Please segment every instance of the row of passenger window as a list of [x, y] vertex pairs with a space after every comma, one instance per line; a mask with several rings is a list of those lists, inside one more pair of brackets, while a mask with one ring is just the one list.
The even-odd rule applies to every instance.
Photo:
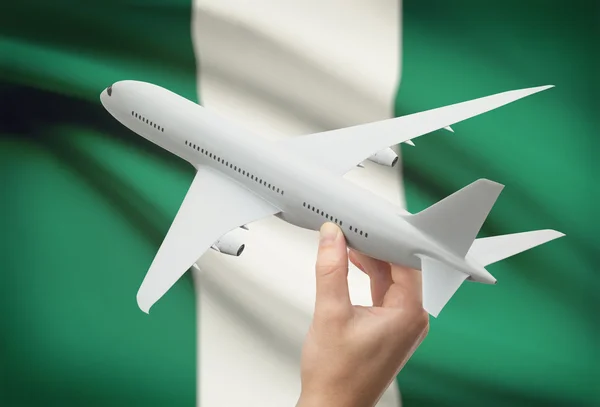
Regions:
[[[305, 207], [310, 210], [311, 210], [319, 215], [323, 216], [330, 221], [335, 223], [339, 225], [339, 226], [343, 226], [343, 221], [330, 215], [319, 209], [314, 207], [313, 205], [308, 204], [305, 202], [303, 202], [303, 207]], [[353, 226], [349, 226], [349, 230], [361, 235], [365, 237], [366, 238], [368, 238], [368, 233], [362, 231]]]
[[284, 195], [283, 189], [281, 189], [248, 172], [248, 171], [242, 169], [218, 156], [199, 146], [186, 140], [185, 145], [195, 150], [220, 163], [244, 176], [277, 193]]
[[162, 127], [153, 122], [134, 111], [131, 112], [132, 116], [133, 116], [141, 121], [162, 132], [164, 132], [164, 127]]

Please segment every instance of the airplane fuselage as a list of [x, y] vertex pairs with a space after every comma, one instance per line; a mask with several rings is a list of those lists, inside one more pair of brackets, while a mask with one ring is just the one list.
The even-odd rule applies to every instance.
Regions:
[[206, 166], [220, 172], [280, 210], [278, 217], [296, 226], [317, 231], [325, 221], [338, 224], [351, 248], [381, 260], [420, 269], [421, 261], [417, 254], [437, 259], [469, 275], [469, 279], [486, 283], [495, 283], [495, 279], [483, 268], [469, 259], [456, 256], [424, 235], [400, 215], [401, 209], [335, 174], [304, 156], [283, 147], [280, 143], [262, 138], [170, 91], [152, 84], [134, 81], [120, 81], [102, 93], [101, 100], [107, 110], [124, 125], [141, 136], [187, 161], [196, 168]]

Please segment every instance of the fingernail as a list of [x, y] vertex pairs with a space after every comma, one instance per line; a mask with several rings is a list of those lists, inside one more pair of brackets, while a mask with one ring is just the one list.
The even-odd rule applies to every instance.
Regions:
[[336, 240], [338, 236], [340, 231], [338, 227], [334, 224], [330, 222], [326, 222], [328, 223], [323, 224], [320, 230], [320, 244], [326, 244], [331, 243]]

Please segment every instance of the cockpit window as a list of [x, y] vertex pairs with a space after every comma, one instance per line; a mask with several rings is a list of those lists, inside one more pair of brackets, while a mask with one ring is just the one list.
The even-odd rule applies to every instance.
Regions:
[[107, 92], [108, 96], [111, 96], [112, 94], [112, 85], [107, 88]]

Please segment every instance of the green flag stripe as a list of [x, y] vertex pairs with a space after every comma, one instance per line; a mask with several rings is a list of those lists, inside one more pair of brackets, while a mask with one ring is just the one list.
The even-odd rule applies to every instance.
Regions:
[[196, 68], [191, 39], [191, 2], [181, 1], [98, 3], [74, 8], [71, 2], [14, 3], [0, 15], [0, 109], [2, 113], [0, 146], [2, 231], [3, 283], [0, 287], [0, 326], [2, 330], [0, 405], [195, 405], [195, 319], [193, 289], [189, 283], [176, 286], [169, 300], [156, 309], [150, 320], [137, 310], [134, 294], [186, 191], [190, 170], [167, 153], [138, 139], [108, 116], [98, 100], [101, 90], [121, 79], [139, 79], [159, 84], [196, 101]]
[[477, 179], [488, 178], [506, 185], [481, 232], [484, 236], [550, 228], [566, 232], [566, 237], [489, 267], [499, 284], [495, 287], [465, 284], [437, 320], [432, 321], [431, 334], [399, 377], [405, 403], [424, 405], [578, 405], [597, 399], [597, 387], [593, 383], [594, 327], [598, 307], [593, 205], [595, 162], [592, 152], [597, 124], [597, 105], [590, 100], [591, 58], [595, 48], [594, 15], [589, 3], [552, 3], [540, 7], [517, 1], [490, 4], [467, 0], [457, 3], [404, 1], [404, 29], [403, 78], [396, 102], [396, 114], [404, 114], [508, 90], [553, 83], [557, 87], [455, 126], [455, 134], [440, 131], [419, 139], [415, 148], [402, 148], [408, 207], [413, 212], [424, 208]]

